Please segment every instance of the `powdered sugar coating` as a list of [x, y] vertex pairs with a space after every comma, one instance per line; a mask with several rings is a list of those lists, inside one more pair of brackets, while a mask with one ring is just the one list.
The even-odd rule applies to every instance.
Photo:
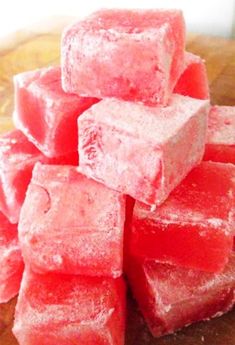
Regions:
[[209, 160], [217, 162], [230, 163], [235, 164], [235, 106], [212, 106], [209, 115], [209, 119], [207, 137], [206, 149], [205, 151], [204, 160]]
[[231, 145], [235, 146], [235, 106], [212, 106], [209, 115], [208, 119], [209, 123], [208, 122], [208, 127], [207, 144], [218, 144], [230, 146]]
[[94, 107], [87, 110], [82, 118], [86, 117], [87, 120], [93, 117], [96, 122], [115, 128], [120, 131], [124, 129], [129, 134], [140, 138], [143, 137], [147, 140], [159, 146], [169, 141], [170, 138], [174, 137], [183, 126], [187, 124], [187, 123], [194, 114], [203, 110], [208, 105], [208, 101], [201, 101], [188, 97], [184, 97], [176, 94], [172, 96], [168, 107], [149, 107], [144, 105], [131, 102], [123, 102], [114, 98], [110, 99], [104, 99]]
[[90, 179], [77, 172], [76, 168], [71, 166], [49, 166], [37, 164], [34, 169], [31, 183], [28, 189], [26, 199], [22, 209], [19, 225], [19, 236], [24, 258], [35, 270], [40, 272], [53, 271], [71, 274], [78, 274], [119, 277], [122, 273], [123, 249], [123, 237], [125, 214], [125, 197]]
[[154, 336], [160, 336], [172, 333], [195, 322], [220, 316], [230, 310], [234, 306], [235, 300], [234, 296], [235, 288], [235, 258], [233, 254], [223, 272], [219, 273], [207, 273], [197, 270], [192, 270], [151, 261], [147, 261], [143, 263], [138, 262], [135, 258], [129, 258], [127, 271], [129, 280], [135, 297], [151, 331]]
[[0, 268], [1, 266], [0, 275], [0, 303], [5, 303], [17, 295], [19, 290], [23, 271], [24, 266], [18, 239], [17, 229], [17, 225], [11, 224], [4, 215], [0, 211]]
[[183, 68], [184, 59], [185, 29], [184, 20], [181, 12], [177, 10], [123, 10], [107, 9], [96, 12], [83, 20], [72, 25], [64, 31], [62, 39], [62, 84], [65, 91], [79, 94], [85, 96], [94, 95], [99, 98], [110, 97], [116, 97], [122, 99], [142, 102], [148, 104], [167, 104], [173, 88]]
[[124, 345], [125, 315], [125, 290], [124, 281], [120, 278], [115, 280], [110, 278], [84, 277], [80, 276], [56, 274], [52, 273], [46, 274], [38, 274], [34, 273], [27, 268], [24, 275], [22, 284], [16, 309], [15, 321], [13, 331], [17, 338], [20, 344], [36, 345], [40, 345], [45, 337], [45, 328], [49, 345], [64, 345], [75, 343], [90, 345], [96, 344]]
[[194, 168], [177, 188], [173, 191], [165, 202], [159, 207], [152, 211], [150, 207], [138, 202], [135, 204], [132, 225], [129, 248], [132, 254], [144, 260], [147, 258], [156, 260], [174, 265], [186, 267], [212, 272], [221, 271], [228, 261], [233, 247], [233, 240], [235, 229], [235, 166], [231, 164], [227, 164], [211, 162], [202, 162], [198, 167]]
[[14, 120], [16, 127], [20, 129], [34, 145], [48, 157], [53, 157], [77, 151], [77, 139], [76, 122], [79, 115], [90, 106], [98, 101], [96, 98], [85, 98], [72, 94], [67, 94], [62, 90], [61, 83], [61, 71], [60, 67], [49, 67], [27, 72], [21, 73], [14, 77], [15, 93], [15, 103]]
[[17, 223], [19, 219], [20, 210], [24, 200], [26, 191], [32, 175], [32, 171], [35, 164], [38, 161], [50, 164], [77, 164], [78, 160], [78, 156], [77, 153], [71, 153], [65, 156], [59, 156], [52, 158], [45, 157], [24, 135], [20, 130], [13, 130], [0, 136], [0, 209], [8, 218], [13, 223]]
[[203, 155], [205, 140], [207, 121], [208, 102], [189, 98], [174, 94], [168, 107], [150, 107], [135, 103], [122, 101], [115, 99], [105, 99], [93, 106], [78, 118], [79, 138], [79, 169], [89, 177], [101, 182], [110, 187], [148, 204], [161, 204], [192, 168], [199, 163]]
[[174, 92], [180, 94], [191, 97], [199, 99], [210, 99], [209, 89], [209, 85], [208, 81], [206, 68], [205, 63], [200, 56], [195, 55], [189, 52], [185, 52], [185, 58], [184, 69], [174, 88]]

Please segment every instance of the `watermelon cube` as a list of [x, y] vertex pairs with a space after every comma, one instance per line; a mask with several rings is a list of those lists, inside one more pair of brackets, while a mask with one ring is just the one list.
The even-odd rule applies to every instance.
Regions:
[[124, 345], [125, 317], [125, 286], [123, 278], [114, 279], [110, 278], [87, 277], [52, 273], [41, 275], [34, 273], [27, 268], [24, 274], [16, 309], [15, 321], [13, 331], [20, 345], [70, 345], [74, 344], [78, 345]]
[[62, 39], [62, 85], [65, 91], [81, 95], [101, 98], [114, 97], [125, 100], [141, 102], [150, 105], [162, 104], [166, 105], [174, 87], [184, 67], [185, 25], [181, 11], [175, 10], [130, 10], [107, 9], [96, 12], [84, 20], [76, 23], [66, 29]]
[[228, 261], [232, 251], [233, 245], [233, 239], [235, 232], [235, 165], [211, 162], [202, 162], [199, 166], [192, 170], [182, 183], [174, 190], [166, 201], [154, 211], [151, 211], [150, 207], [138, 202], [135, 204], [132, 222], [131, 232], [128, 234], [129, 250], [133, 256], [140, 258], [143, 261], [147, 259], [152, 259], [162, 262], [210, 272], [222, 271]]
[[174, 332], [183, 327], [195, 322], [220, 316], [230, 310], [234, 306], [235, 300], [235, 254], [233, 254], [225, 268], [221, 273], [211, 273], [195, 270], [159, 263], [155, 261], [148, 261], [142, 263], [133, 258], [129, 260], [128, 273], [128, 278], [134, 295], [153, 335], [157, 337]]
[[5, 216], [0, 212], [0, 268], [0, 303], [5, 303], [18, 294], [22, 277], [24, 266], [18, 241], [17, 225], [11, 224]]
[[206, 67], [204, 61], [198, 56], [188, 52], [185, 52], [185, 60], [184, 69], [174, 89], [174, 92], [177, 93], [194, 98], [201, 99], [210, 99], [208, 81]]
[[21, 213], [19, 225], [19, 236], [24, 259], [37, 272], [54, 271], [69, 274], [76, 274], [96, 276], [111, 276], [116, 278], [122, 274], [123, 268], [123, 236], [125, 216], [125, 197], [119, 193], [108, 188], [78, 173], [75, 167], [69, 166], [49, 166], [38, 164], [34, 168], [33, 175]]
[[18, 223], [20, 211], [24, 200], [26, 191], [31, 178], [33, 166], [38, 161], [53, 164], [72, 164], [76, 165], [78, 162], [78, 157], [77, 152], [71, 153], [66, 156], [55, 157], [50, 159], [46, 157], [25, 137], [21, 131], [17, 130], [13, 130], [1, 136], [0, 137], [0, 211], [4, 213], [12, 223]]
[[66, 154], [77, 150], [77, 119], [80, 114], [98, 100], [93, 98], [85, 98], [63, 92], [61, 85], [61, 69], [58, 67], [50, 67], [22, 73], [19, 74], [14, 77], [15, 93], [15, 105], [14, 120], [16, 127], [22, 131], [35, 146], [47, 156], [52, 157]]
[[208, 101], [198, 100], [174, 94], [168, 107], [151, 107], [131, 102], [122, 101], [112, 98], [105, 99], [83, 113], [78, 119], [79, 135], [79, 168], [82, 173], [122, 193], [127, 194], [138, 200], [150, 205], [161, 204], [194, 166], [201, 161], [204, 151], [207, 123]]
[[227, 163], [231, 163], [235, 164], [235, 106], [216, 106], [211, 107], [209, 114], [209, 121], [207, 139], [206, 148], [204, 158], [204, 160], [208, 160]]

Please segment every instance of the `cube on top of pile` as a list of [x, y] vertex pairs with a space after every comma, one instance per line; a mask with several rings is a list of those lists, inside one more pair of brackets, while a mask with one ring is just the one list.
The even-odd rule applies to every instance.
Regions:
[[62, 87], [67, 92], [74, 93], [84, 96], [103, 98], [108, 97], [114, 97], [130, 101], [140, 102], [150, 105], [166, 105], [177, 81], [184, 67], [185, 29], [184, 19], [181, 10], [131, 10], [105, 9], [91, 15], [85, 19], [74, 24], [65, 30], [62, 40]]
[[65, 164], [78, 165], [78, 156], [77, 152], [73, 152], [64, 156], [58, 156], [53, 158], [49, 158], [43, 155], [27, 138], [20, 130], [13, 130], [0, 136], [0, 209], [7, 217], [11, 223], [18, 223], [20, 211], [24, 200], [26, 191], [32, 175], [32, 171], [35, 164], [38, 161], [49, 164]]
[[165, 200], [173, 189], [178, 185], [194, 166], [200, 163], [204, 152], [209, 102], [205, 100], [198, 100], [178, 95], [173, 95], [168, 107], [151, 107], [136, 103], [124, 101], [113, 98], [107, 98], [101, 101], [83, 113], [78, 119], [79, 139], [79, 168], [82, 173], [122, 193], [127, 194], [138, 200], [151, 205], [159, 205]]
[[193, 169], [179, 186], [174, 190], [166, 201], [152, 213], [150, 208], [142, 203], [136, 202], [134, 209], [128, 248], [129, 252], [143, 261], [150, 259], [165, 263], [204, 271], [213, 272], [222, 271], [229, 260], [233, 247], [233, 241], [235, 233], [235, 166], [232, 164], [227, 164], [212, 162], [202, 162], [200, 165]]
[[38, 272], [53, 271], [68, 274], [76, 274], [94, 276], [109, 276], [115, 278], [123, 274], [123, 243], [126, 197], [79, 173], [74, 166], [51, 166], [38, 163], [34, 168], [32, 178], [20, 216], [19, 227], [19, 237], [23, 255], [25, 262]]
[[227, 163], [231, 163], [235, 164], [235, 106], [218, 106], [216, 105], [211, 107], [209, 114], [208, 125], [207, 140], [204, 158], [204, 160], [210, 160], [214, 161]]
[[62, 90], [61, 83], [61, 71], [60, 67], [49, 67], [27, 72], [20, 73], [14, 77], [15, 93], [15, 105], [14, 120], [16, 127], [22, 131], [31, 142], [46, 156], [53, 157], [66, 154], [77, 151], [77, 118], [82, 112], [98, 101], [97, 99], [80, 97], [76, 95], [66, 93]]

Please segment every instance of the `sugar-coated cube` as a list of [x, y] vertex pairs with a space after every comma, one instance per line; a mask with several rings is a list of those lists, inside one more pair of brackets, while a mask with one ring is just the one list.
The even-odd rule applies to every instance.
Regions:
[[159, 263], [155, 261], [148, 261], [141, 263], [133, 258], [128, 260], [128, 278], [134, 295], [144, 316], [152, 334], [157, 337], [174, 332], [195, 322], [220, 316], [230, 310], [234, 306], [235, 300], [235, 254], [233, 254], [222, 273], [210, 273], [197, 270], [188, 269]]
[[212, 106], [209, 115], [209, 120], [206, 147], [205, 151], [204, 160], [208, 160], [227, 163], [231, 163], [235, 164], [235, 106]]
[[17, 225], [11, 224], [5, 216], [0, 212], [0, 303], [5, 303], [18, 294], [22, 277], [23, 270], [24, 268], [23, 259], [21, 255], [21, 251], [19, 246], [17, 230]]
[[126, 100], [142, 102], [149, 105], [166, 104], [179, 77], [184, 67], [185, 25], [181, 10], [130, 10], [106, 9], [96, 12], [84, 20], [76, 23], [66, 29], [62, 39], [62, 85], [65, 91], [81, 95], [101, 98], [114, 97]]
[[20, 209], [24, 200], [26, 191], [31, 178], [33, 166], [38, 161], [49, 164], [71, 164], [76, 165], [78, 162], [78, 156], [77, 152], [71, 153], [66, 156], [61, 156], [49, 159], [45, 156], [25, 137], [21, 131], [17, 130], [13, 130], [1, 136], [0, 137], [0, 211], [4, 213], [12, 223], [17, 223], [19, 218]]
[[78, 173], [75, 167], [69, 166], [49, 166], [37, 164], [34, 169], [32, 178], [21, 213], [19, 225], [19, 235], [22, 251], [25, 261], [36, 271], [42, 272], [49, 271], [96, 276], [108, 276], [117, 277], [121, 275], [123, 270], [123, 236], [125, 216], [125, 197], [119, 193], [108, 188]]
[[35, 146], [47, 156], [52, 157], [66, 154], [77, 150], [77, 119], [80, 114], [98, 100], [94, 98], [85, 98], [72, 94], [68, 94], [63, 91], [61, 85], [61, 71], [60, 67], [50, 67], [22, 73], [19, 74], [14, 77], [15, 93], [15, 102], [14, 121], [17, 128], [21, 130]]
[[174, 94], [168, 107], [151, 107], [136, 103], [123, 101], [112, 98], [103, 100], [82, 114], [78, 119], [79, 135], [79, 163], [81, 172], [90, 177], [105, 184], [109, 187], [119, 191], [147, 204], [161, 204], [192, 168], [201, 161], [204, 151], [207, 122], [208, 102]]
[[198, 56], [188, 52], [185, 52], [185, 60], [184, 69], [174, 89], [174, 92], [177, 93], [199, 99], [210, 99], [208, 81], [206, 67], [204, 61]]
[[13, 331], [20, 345], [70, 345], [74, 344], [85, 345], [124, 345], [125, 317], [125, 285], [122, 277], [117, 279], [54, 274], [56, 273], [51, 273], [40, 275], [32, 272], [27, 269], [24, 274], [16, 309], [15, 321]]
[[132, 222], [131, 232], [128, 236], [129, 240], [129, 249], [132, 255], [139, 257], [143, 260], [150, 259], [154, 259], [160, 262], [176, 265], [212, 272], [221, 271], [227, 263], [233, 247], [233, 239], [235, 232], [235, 165], [211, 162], [202, 162], [199, 166], [192, 170], [182, 183], [174, 190], [164, 204], [152, 211], [151, 212], [150, 207], [138, 202], [135, 204]]

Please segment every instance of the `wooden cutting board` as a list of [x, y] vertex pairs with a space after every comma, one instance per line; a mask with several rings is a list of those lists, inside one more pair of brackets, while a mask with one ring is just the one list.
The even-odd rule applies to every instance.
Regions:
[[[11, 116], [13, 109], [13, 93], [12, 76], [19, 72], [44, 66], [59, 64], [60, 48], [60, 34], [63, 26], [68, 20], [63, 18], [43, 25], [19, 32], [10, 38], [0, 43], [0, 133], [12, 128]], [[152, 339], [134, 301], [129, 297], [128, 306], [127, 339], [125, 345], [235, 345], [235, 310], [220, 318], [208, 322], [202, 322], [187, 328], [176, 334], [158, 339]], [[206, 61], [207, 68], [210, 85], [212, 103], [228, 105], [235, 105], [235, 41], [203, 36], [193, 35], [189, 35], [187, 41], [187, 49], [193, 53], [201, 55]], [[0, 305], [0, 345], [18, 345], [11, 332], [14, 310], [16, 299], [15, 299], [6, 304]]]

